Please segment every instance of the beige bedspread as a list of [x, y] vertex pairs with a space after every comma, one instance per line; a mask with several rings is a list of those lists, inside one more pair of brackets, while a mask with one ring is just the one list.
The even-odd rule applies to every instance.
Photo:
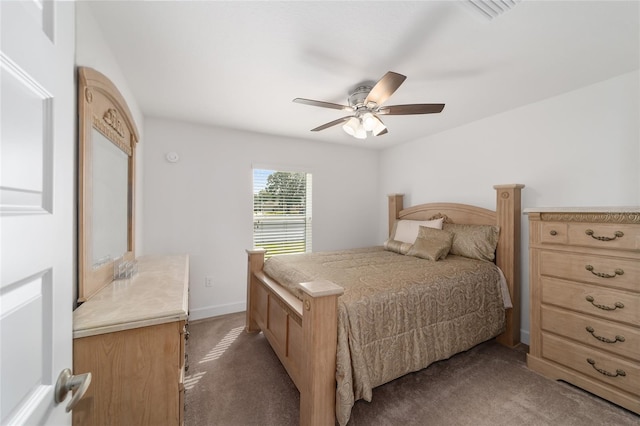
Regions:
[[494, 264], [450, 255], [446, 259], [435, 262], [385, 251], [381, 246], [363, 249], [296, 255], [275, 256], [266, 261], [263, 271], [302, 298], [298, 283], [322, 279], [330, 280], [344, 288], [345, 292], [338, 300], [338, 324], [336, 418], [342, 426], [348, 422], [353, 404], [360, 398], [371, 402], [373, 388], [411, 372], [419, 370], [438, 360], [445, 359], [491, 338], [504, 331], [505, 319], [499, 269]]

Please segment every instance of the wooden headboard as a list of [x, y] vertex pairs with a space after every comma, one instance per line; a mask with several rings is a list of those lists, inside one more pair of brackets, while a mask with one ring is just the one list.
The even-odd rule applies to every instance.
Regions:
[[495, 225], [500, 227], [499, 241], [496, 251], [496, 263], [505, 275], [511, 297], [513, 308], [506, 311], [506, 331], [496, 338], [500, 343], [512, 347], [520, 343], [520, 239], [521, 207], [521, 190], [525, 186], [520, 184], [508, 184], [493, 186], [496, 191], [496, 207], [495, 211], [471, 205], [455, 203], [429, 203], [418, 205], [405, 209], [403, 207], [403, 194], [389, 194], [389, 232], [390, 234], [396, 219], [427, 220], [438, 214], [446, 215], [453, 223], [462, 224]]

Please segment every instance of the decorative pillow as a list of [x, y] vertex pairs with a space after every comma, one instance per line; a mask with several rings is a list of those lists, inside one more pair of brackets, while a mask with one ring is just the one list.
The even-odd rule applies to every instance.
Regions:
[[446, 214], [438, 213], [429, 218], [428, 220], [443, 219], [443, 223], [454, 223]]
[[420, 226], [424, 226], [438, 229], [442, 229], [443, 219], [439, 217], [439, 219], [425, 221], [411, 220], [396, 220], [390, 239], [400, 241], [406, 243], [413, 244], [417, 237]]
[[411, 243], [405, 243], [400, 241], [389, 239], [384, 244], [385, 250], [391, 251], [397, 253], [405, 255], [411, 249], [412, 245]]
[[452, 246], [449, 253], [474, 259], [494, 261], [495, 257], [495, 251], [497, 246], [500, 228], [498, 226], [486, 225], [450, 224], [444, 224], [443, 229], [452, 233], [453, 237]]
[[453, 238], [453, 234], [447, 231], [443, 230], [420, 226], [418, 236], [407, 254], [413, 256], [435, 261], [445, 258], [451, 249]]

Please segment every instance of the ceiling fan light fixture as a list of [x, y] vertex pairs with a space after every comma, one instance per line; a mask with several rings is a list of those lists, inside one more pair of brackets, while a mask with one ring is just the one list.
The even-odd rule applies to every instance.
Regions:
[[353, 136], [358, 139], [366, 139], [367, 137], [367, 132], [362, 125], [363, 124], [360, 124], [357, 129], [354, 135]]
[[376, 115], [370, 112], [366, 112], [365, 114], [350, 117], [342, 127], [345, 133], [358, 139], [366, 139], [369, 132], [376, 136], [382, 133], [386, 130], [386, 126], [382, 122]]
[[367, 113], [363, 114], [361, 118], [363, 127], [364, 127], [365, 131], [372, 131], [376, 125], [376, 121], [380, 121], [370, 112], [365, 112]]
[[378, 136], [379, 135], [387, 129], [385, 125], [382, 122], [377, 116], [374, 116], [374, 120], [375, 122], [374, 126], [371, 131], [374, 136]]
[[357, 131], [360, 126], [360, 120], [356, 117], [354, 116], [349, 119], [342, 127], [345, 132], [346, 133], [350, 135], [355, 137]]
[[362, 121], [360, 117], [352, 116], [343, 126], [343, 130], [348, 134], [358, 139], [366, 139], [367, 135], [367, 132], [363, 126]]

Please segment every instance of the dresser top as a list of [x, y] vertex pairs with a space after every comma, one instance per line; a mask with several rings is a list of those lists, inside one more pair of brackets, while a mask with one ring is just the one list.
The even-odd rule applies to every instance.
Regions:
[[640, 206], [599, 206], [595, 207], [539, 207], [525, 208], [523, 211], [524, 214], [533, 213], [640, 213]]
[[143, 256], [138, 258], [138, 272], [133, 278], [114, 281], [101, 290], [73, 312], [73, 337], [77, 338], [187, 319], [188, 312], [188, 290], [189, 260], [187, 255], [175, 255], [173, 256]]

